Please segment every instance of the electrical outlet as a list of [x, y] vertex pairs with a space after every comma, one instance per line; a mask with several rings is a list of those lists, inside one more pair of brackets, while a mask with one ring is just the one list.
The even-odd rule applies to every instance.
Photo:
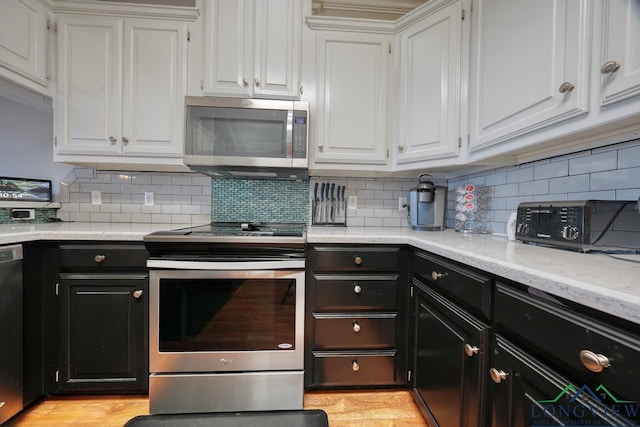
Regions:
[[399, 201], [398, 210], [401, 211], [406, 211], [407, 209], [407, 198], [405, 197], [399, 197]]
[[154, 192], [145, 192], [144, 195], [144, 205], [147, 206], [154, 206], [155, 204], [155, 196]]
[[101, 195], [101, 191], [91, 191], [91, 204], [94, 205], [101, 205], [102, 203]]
[[349, 196], [348, 199], [348, 209], [354, 210], [357, 209], [357, 196]]

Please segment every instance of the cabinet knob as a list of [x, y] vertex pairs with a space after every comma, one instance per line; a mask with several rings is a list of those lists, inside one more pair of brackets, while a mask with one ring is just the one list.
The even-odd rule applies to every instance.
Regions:
[[595, 353], [589, 350], [583, 350], [579, 352], [580, 360], [584, 367], [593, 372], [598, 373], [611, 366], [609, 359], [604, 355]]
[[359, 371], [360, 367], [356, 359], [352, 359], [352, 370], [355, 372]]
[[122, 137], [122, 141], [126, 146], [129, 142], [129, 139], [126, 137]]
[[255, 81], [255, 86], [259, 88], [260, 87], [260, 83], [259, 79], [256, 78]]
[[439, 273], [433, 270], [431, 276], [433, 280], [437, 280], [445, 277], [449, 274], [447, 273]]
[[355, 294], [360, 294], [362, 291], [362, 289], [360, 285], [356, 284], [355, 283], [353, 290]]
[[113, 145], [116, 143], [117, 139], [115, 137], [111, 136], [108, 139], [108, 140], [112, 146]]
[[565, 82], [561, 84], [559, 88], [559, 92], [562, 94], [565, 94], [571, 92], [575, 87], [572, 83], [566, 82]]
[[246, 87], [248, 87], [249, 84], [246, 78], [244, 78], [242, 82], [243, 82], [243, 86]]
[[318, 149], [321, 153], [324, 149], [324, 146], [321, 144], [319, 146], [318, 144]]
[[403, 152], [404, 150], [404, 146], [398, 146], [397, 149], [398, 152]]
[[354, 321], [353, 324], [353, 331], [357, 333], [358, 332], [361, 330], [361, 327], [357, 321]]
[[143, 290], [137, 290], [133, 292], [133, 297], [137, 299], [141, 298], [143, 294]]
[[358, 256], [357, 255], [354, 259], [354, 263], [357, 265], [361, 265], [363, 261], [362, 257]]
[[507, 379], [508, 375], [508, 374], [501, 370], [499, 370], [495, 368], [491, 368], [489, 372], [490, 374], [491, 379], [497, 384], [498, 384], [502, 381]]
[[465, 344], [464, 349], [466, 355], [470, 357], [471, 357], [478, 353], [479, 352], [479, 348], [475, 346], [471, 346], [470, 344]]
[[613, 61], [609, 61], [602, 65], [601, 70], [600, 70], [602, 74], [611, 74], [619, 70], [621, 66], [617, 62]]
[[94, 259], [96, 263], [100, 263], [104, 261], [106, 258], [106, 256], [105, 255], [97, 254], [99, 255], [95, 255]]

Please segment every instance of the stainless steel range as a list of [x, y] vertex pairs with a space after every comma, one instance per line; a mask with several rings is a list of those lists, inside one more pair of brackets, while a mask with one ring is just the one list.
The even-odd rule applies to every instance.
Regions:
[[150, 414], [303, 409], [303, 352], [305, 273], [305, 226], [300, 224], [213, 223], [205, 226], [151, 233], [143, 238], [149, 252], [148, 266], [150, 270], [150, 379], [149, 384]]

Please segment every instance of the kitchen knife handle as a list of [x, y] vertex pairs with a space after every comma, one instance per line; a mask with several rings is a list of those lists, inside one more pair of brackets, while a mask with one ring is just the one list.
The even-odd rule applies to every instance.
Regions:
[[318, 199], [319, 201], [318, 196], [318, 188], [319, 184], [317, 181], [314, 186], [314, 199], [317, 203]]
[[335, 200], [335, 183], [332, 183], [331, 186], [331, 200]]

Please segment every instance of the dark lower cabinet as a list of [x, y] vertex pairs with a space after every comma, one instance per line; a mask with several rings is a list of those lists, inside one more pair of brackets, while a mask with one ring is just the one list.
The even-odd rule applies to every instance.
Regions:
[[485, 383], [485, 373], [489, 327], [450, 301], [441, 296], [415, 278], [413, 282], [414, 304], [414, 339], [415, 355], [411, 385], [413, 396], [431, 426], [450, 427], [472, 427], [486, 425], [485, 395], [482, 391]]
[[83, 391], [102, 392], [125, 391], [146, 391], [148, 383], [148, 368], [146, 335], [147, 321], [146, 297], [148, 288], [146, 275], [104, 275], [62, 274], [60, 282], [61, 314], [61, 338], [60, 359], [63, 363], [59, 366], [58, 383], [61, 391]]

